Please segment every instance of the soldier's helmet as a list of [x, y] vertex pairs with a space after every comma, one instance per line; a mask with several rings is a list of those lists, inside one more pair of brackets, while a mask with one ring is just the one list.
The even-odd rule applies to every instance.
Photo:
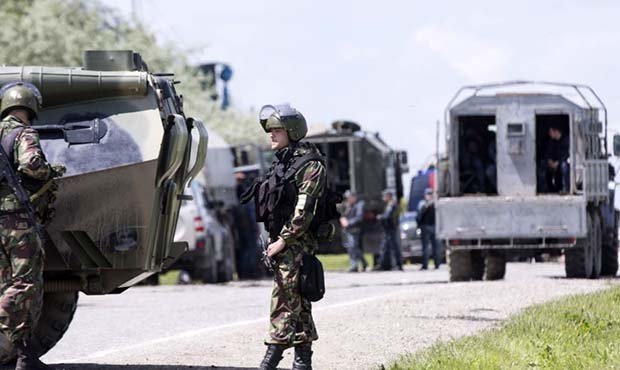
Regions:
[[42, 105], [42, 96], [38, 89], [32, 84], [25, 82], [15, 82], [4, 85], [0, 90], [0, 118], [4, 118], [8, 114], [11, 109], [18, 108], [23, 108], [30, 111], [31, 119], [36, 119], [38, 116], [38, 112]]
[[284, 104], [272, 105], [266, 105], [261, 108], [259, 115], [259, 121], [265, 132], [269, 132], [274, 129], [279, 128], [286, 130], [291, 141], [298, 141], [305, 137], [308, 130], [306, 121], [303, 115], [289, 104], [285, 102]]

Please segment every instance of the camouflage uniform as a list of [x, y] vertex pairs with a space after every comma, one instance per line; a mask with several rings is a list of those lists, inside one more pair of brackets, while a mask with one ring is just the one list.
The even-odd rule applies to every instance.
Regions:
[[[299, 289], [300, 268], [303, 254], [315, 253], [317, 242], [315, 236], [308, 230], [312, 221], [317, 205], [317, 200], [325, 188], [326, 176], [326, 170], [322, 163], [314, 160], [304, 165], [295, 176], [295, 183], [298, 193], [294, 213], [282, 229], [279, 235], [286, 243], [285, 249], [274, 257], [277, 264], [274, 274], [274, 284], [271, 303], [269, 337], [264, 343], [269, 344], [277, 344], [291, 346], [311, 342], [318, 339], [316, 328], [312, 317], [310, 301], [301, 296]], [[298, 158], [310, 152], [319, 151], [313, 144], [302, 144], [295, 147], [292, 158]], [[284, 157], [284, 152], [293, 149], [285, 148], [277, 152], [276, 156], [280, 159]]]
[[[26, 213], [6, 182], [0, 182], [0, 330], [14, 343], [28, 338], [37, 322], [42, 304], [44, 253], [41, 241]], [[13, 148], [14, 167], [25, 185], [26, 191], [34, 191], [28, 184], [41, 184], [51, 179], [53, 170], [46, 160], [40, 146], [38, 132], [24, 125], [18, 118], [9, 115], [0, 122], [0, 140], [14, 129], [22, 127], [23, 131], [16, 137]]]

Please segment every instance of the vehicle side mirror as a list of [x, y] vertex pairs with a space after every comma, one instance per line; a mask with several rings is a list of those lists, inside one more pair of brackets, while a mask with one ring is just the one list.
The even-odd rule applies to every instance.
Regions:
[[408, 165], [408, 160], [407, 151], [400, 151], [398, 152], [399, 158], [401, 165]]
[[613, 150], [614, 156], [620, 156], [620, 134], [615, 134], [613, 138]]
[[407, 151], [398, 151], [397, 153], [398, 161], [400, 165], [400, 167], [401, 173], [405, 174], [409, 172], [408, 160]]

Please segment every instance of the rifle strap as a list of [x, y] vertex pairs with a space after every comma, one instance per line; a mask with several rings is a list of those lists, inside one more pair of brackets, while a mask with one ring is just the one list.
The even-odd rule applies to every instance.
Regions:
[[24, 131], [25, 127], [17, 127], [8, 132], [8, 134], [4, 135], [0, 143], [10, 162], [13, 167], [15, 167], [14, 149], [15, 145], [15, 141], [17, 137]]

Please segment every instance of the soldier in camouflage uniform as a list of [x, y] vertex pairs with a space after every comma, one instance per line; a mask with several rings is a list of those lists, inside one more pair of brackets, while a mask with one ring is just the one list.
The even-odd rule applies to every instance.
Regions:
[[[39, 220], [31, 220], [5, 179], [0, 179], [0, 331], [9, 338], [17, 352], [16, 370], [29, 370], [52, 369], [40, 361], [31, 344], [31, 336], [41, 311], [43, 296], [43, 278], [44, 252], [41, 240], [36, 231], [34, 222]], [[33, 85], [19, 82], [4, 86], [0, 92], [0, 140], [8, 158], [12, 160], [16, 173], [27, 192], [31, 194], [40, 194], [41, 187], [48, 188], [55, 171], [48, 163], [41, 149], [38, 132], [28, 127], [37, 116], [42, 101], [40, 93]]]
[[[311, 343], [318, 338], [311, 310], [311, 302], [300, 294], [300, 270], [303, 254], [313, 254], [317, 248], [316, 234], [311, 228], [312, 221], [317, 209], [317, 201], [324, 190], [326, 181], [326, 171], [324, 166], [319, 160], [313, 160], [298, 162], [299, 168], [294, 164], [302, 157], [306, 158], [309, 154], [320, 155], [320, 151], [312, 144], [299, 142], [307, 134], [307, 126], [304, 116], [289, 105], [266, 106], [261, 109], [260, 122], [265, 132], [270, 133], [272, 150], [276, 150], [274, 163], [258, 192], [259, 214], [269, 233], [271, 242], [267, 248], [267, 254], [274, 260], [274, 284], [271, 303], [269, 336], [264, 343], [268, 346], [266, 354], [260, 366], [260, 370], [275, 370], [285, 349], [294, 346], [295, 350], [293, 370], [311, 370]], [[294, 173], [289, 181], [285, 174], [292, 169]]]

